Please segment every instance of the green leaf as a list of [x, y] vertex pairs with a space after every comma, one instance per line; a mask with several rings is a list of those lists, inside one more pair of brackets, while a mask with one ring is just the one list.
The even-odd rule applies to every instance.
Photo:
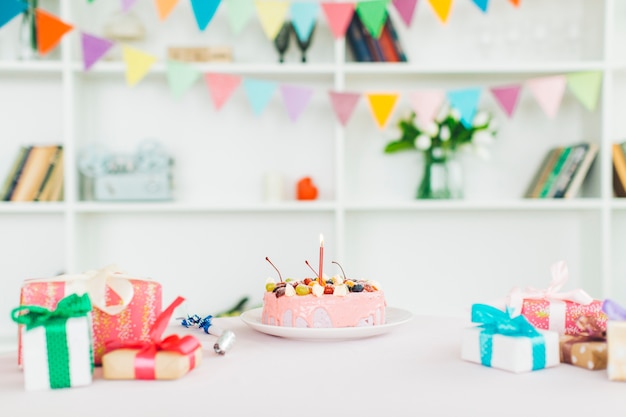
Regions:
[[399, 141], [391, 142], [386, 145], [384, 152], [387, 153], [393, 153], [401, 151], [410, 150], [415, 150], [415, 148], [413, 142], [405, 141], [401, 140]]

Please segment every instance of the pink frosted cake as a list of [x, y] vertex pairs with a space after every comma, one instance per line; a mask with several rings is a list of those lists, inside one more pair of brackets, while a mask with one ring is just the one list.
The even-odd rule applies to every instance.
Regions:
[[270, 278], [266, 284], [266, 290], [263, 301], [262, 324], [290, 327], [335, 328], [381, 325], [385, 323], [385, 311], [386, 303], [383, 291], [379, 289], [379, 285], [373, 281], [355, 280], [345, 280], [336, 276], [331, 279], [320, 284], [320, 280], [308, 278], [301, 281], [280, 282], [276, 283]]

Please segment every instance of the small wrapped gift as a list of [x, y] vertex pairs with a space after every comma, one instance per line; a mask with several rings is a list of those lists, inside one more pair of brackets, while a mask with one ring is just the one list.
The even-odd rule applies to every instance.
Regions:
[[607, 346], [605, 333], [595, 318], [584, 316], [577, 321], [577, 327], [581, 330], [576, 336], [566, 335], [560, 337], [560, 344], [561, 362], [570, 364], [591, 370], [599, 370], [606, 369], [607, 365]]
[[38, 306], [22, 306], [15, 308], [12, 312], [12, 319], [22, 326], [22, 348], [25, 389], [30, 391], [73, 387], [87, 385], [92, 382], [93, 360], [90, 313], [92, 308], [88, 295], [79, 296], [74, 294], [59, 301], [54, 311]]
[[187, 335], [182, 338], [174, 334], [162, 339], [162, 335], [167, 326], [175, 308], [183, 302], [184, 298], [178, 297], [157, 319], [150, 333], [150, 341], [126, 342], [122, 343], [116, 342], [106, 344], [108, 352], [102, 357], [103, 378], [108, 379], [134, 379], [157, 380], [178, 379], [200, 364], [202, 359], [202, 351], [200, 342], [193, 336]]
[[472, 321], [481, 325], [463, 330], [461, 359], [516, 373], [532, 371], [555, 366], [559, 364], [559, 346], [558, 333], [551, 331], [536, 330], [523, 316], [512, 317], [508, 311], [503, 311], [491, 306], [482, 304], [473, 304], [472, 309]]
[[607, 372], [609, 380], [616, 381], [626, 381], [626, 310], [615, 302], [611, 300], [605, 300], [603, 304], [603, 311], [608, 315], [607, 334], [607, 351], [608, 357]]
[[[162, 304], [162, 291], [160, 283], [147, 278], [139, 278], [124, 274], [116, 267], [110, 266], [99, 270], [73, 275], [62, 275], [50, 278], [25, 280], [21, 288], [20, 305], [36, 305], [51, 309], [55, 308], [60, 299], [71, 294], [89, 294], [93, 307], [93, 336], [95, 365], [101, 364], [101, 358], [105, 351], [105, 342], [109, 340], [149, 340], [149, 330], [161, 312]], [[21, 338], [18, 343], [18, 363], [21, 363]]]
[[579, 317], [586, 316], [594, 318], [602, 329], [606, 331], [606, 316], [602, 310], [602, 302], [593, 298], [580, 288], [566, 292], [559, 292], [568, 278], [568, 269], [564, 261], [559, 261], [552, 266], [552, 281], [547, 289], [540, 290], [532, 288], [528, 288], [523, 291], [518, 288], [513, 289], [509, 296], [507, 304], [514, 316], [522, 314], [535, 328], [555, 331], [561, 335], [576, 335], [580, 331], [575, 324]]

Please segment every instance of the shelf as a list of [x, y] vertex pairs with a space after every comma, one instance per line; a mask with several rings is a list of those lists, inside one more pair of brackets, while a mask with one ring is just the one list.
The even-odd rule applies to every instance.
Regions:
[[2, 202], [0, 205], [0, 214], [40, 214], [44, 213], [61, 214], [65, 213], [66, 204], [62, 202]]
[[472, 201], [464, 200], [460, 201], [448, 200], [424, 200], [409, 202], [350, 204], [346, 205], [346, 210], [367, 212], [368, 211], [385, 211], [389, 212], [398, 211], [591, 211], [598, 210], [604, 205], [600, 199], [590, 199], [558, 200], [552, 199], [550, 200], [521, 200], [499, 201]]
[[113, 202], [109, 203], [101, 202], [81, 202], [76, 204], [76, 211], [80, 213], [96, 213], [100, 214], [113, 213], [225, 213], [258, 213], [281, 212], [333, 212], [337, 206], [332, 202], [316, 202], [294, 202], [272, 203], [244, 204], [225, 204], [221, 205], [211, 204], [193, 204], [170, 202], [121, 203]]
[[35, 74], [52, 73], [61, 73], [64, 67], [63, 63], [60, 61], [47, 61], [43, 60], [39, 61], [20, 61], [17, 60], [13, 61], [0, 61], [0, 72], [14, 72]]

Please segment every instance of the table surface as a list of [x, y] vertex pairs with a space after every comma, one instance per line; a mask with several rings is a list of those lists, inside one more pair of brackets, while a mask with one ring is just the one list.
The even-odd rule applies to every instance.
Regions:
[[565, 364], [552, 368], [521, 374], [515, 374], [460, 360], [461, 332], [468, 323], [458, 318], [415, 316], [409, 322], [393, 328], [386, 334], [355, 340], [308, 341], [272, 336], [254, 330], [237, 317], [215, 319], [215, 325], [236, 333], [236, 343], [224, 356], [217, 355], [212, 349], [217, 337], [195, 329], [170, 327], [168, 333], [196, 334], [203, 344], [204, 357], [201, 365], [180, 379], [172, 381], [113, 381], [101, 379], [101, 368], [96, 368], [93, 385], [70, 389], [24, 392], [22, 371], [17, 368], [15, 352], [0, 354], [0, 408], [2, 416], [130, 416], [168, 416], [197, 414], [219, 416], [359, 416], [498, 416], [565, 415], [570, 416], [623, 414], [626, 384], [607, 380], [606, 371], [592, 371]]

